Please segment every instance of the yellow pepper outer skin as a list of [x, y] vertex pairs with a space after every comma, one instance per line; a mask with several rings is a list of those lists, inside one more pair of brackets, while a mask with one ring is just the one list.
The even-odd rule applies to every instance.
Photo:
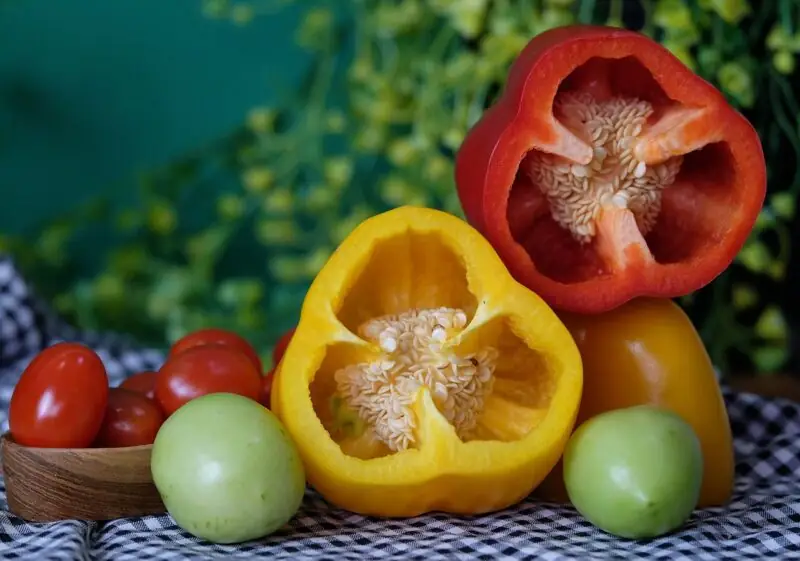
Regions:
[[[692, 426], [699, 438], [704, 458], [704, 471], [698, 507], [720, 506], [729, 500], [733, 487], [735, 462], [730, 423], [713, 366], [702, 341], [691, 321], [682, 309], [670, 299], [641, 298], [633, 300], [610, 312], [595, 315], [559, 314], [572, 334], [581, 351], [584, 369], [584, 393], [576, 425], [602, 412], [643, 404], [659, 405], [672, 410]], [[563, 482], [560, 462], [537, 490], [537, 494], [549, 499], [563, 502], [568, 500]]]
[[[556, 315], [538, 296], [513, 280], [487, 240], [461, 219], [437, 210], [415, 207], [400, 207], [367, 219], [354, 230], [336, 250], [314, 280], [304, 300], [298, 325], [274, 378], [271, 407], [299, 447], [310, 484], [330, 502], [351, 512], [382, 517], [410, 517], [433, 511], [455, 514], [478, 514], [506, 508], [527, 497], [559, 460], [574, 425], [582, 388], [582, 370], [579, 352], [570, 334]], [[370, 262], [373, 248], [382, 241], [412, 235], [432, 235], [463, 262], [468, 290], [476, 297], [477, 309], [465, 332], [499, 315], [510, 319], [515, 336], [542, 356], [555, 381], [551, 390], [551, 398], [537, 425], [518, 441], [462, 441], [435, 406], [427, 389], [420, 389], [413, 409], [417, 415], [419, 446], [389, 455], [365, 460], [344, 454], [325, 428], [312, 404], [310, 385], [330, 345], [340, 343], [369, 347], [336, 317], [361, 270]], [[407, 304], [418, 305], [433, 293], [443, 297], [453, 291], [446, 277], [436, 277], [439, 285], [419, 286], [418, 276], [405, 275], [414, 282], [400, 286], [413, 294], [385, 294], [384, 302], [401, 301], [398, 310]], [[396, 264], [412, 258], [413, 244], [394, 257]], [[393, 271], [387, 269], [384, 281], [390, 284]], [[365, 300], [375, 299], [369, 294], [363, 294]]]

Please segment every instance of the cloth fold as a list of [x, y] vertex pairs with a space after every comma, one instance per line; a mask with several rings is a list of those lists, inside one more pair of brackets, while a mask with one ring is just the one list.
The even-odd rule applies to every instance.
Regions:
[[[271, 559], [338, 560], [393, 559], [447, 560], [462, 559], [536, 559], [561, 560], [628, 559], [702, 560], [735, 559], [800, 559], [800, 403], [723, 390], [735, 438], [737, 473], [734, 498], [726, 507], [698, 510], [679, 532], [647, 542], [620, 540], [593, 528], [571, 507], [528, 499], [508, 510], [484, 516], [458, 517], [434, 514], [407, 520], [384, 520], [351, 514], [328, 505], [312, 490], [308, 490], [302, 507], [287, 527], [264, 539], [233, 546], [208, 544], [181, 530], [168, 515], [115, 520], [107, 522], [66, 521], [46, 524], [29, 524], [8, 512], [4, 483], [0, 485], [0, 559], [72, 560], [93, 559], [107, 560]], [[161, 350], [141, 348], [122, 336], [81, 332], [63, 321], [39, 299], [9, 257], [0, 255], [0, 426], [6, 432], [8, 404], [14, 385], [25, 366], [42, 349], [60, 340], [80, 341], [95, 349], [105, 363], [112, 387], [138, 371], [158, 368], [164, 358]]]

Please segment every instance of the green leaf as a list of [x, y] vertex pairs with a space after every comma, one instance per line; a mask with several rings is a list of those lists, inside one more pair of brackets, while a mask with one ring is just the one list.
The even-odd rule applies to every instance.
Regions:
[[791, 75], [794, 71], [796, 67], [796, 55], [790, 51], [781, 49], [783, 50], [776, 51], [773, 57], [773, 65], [778, 72], [785, 75]]
[[283, 246], [292, 245], [297, 242], [301, 235], [298, 225], [294, 220], [284, 219], [262, 219], [256, 223], [255, 230], [256, 237], [260, 243], [266, 246]]
[[783, 262], [779, 261], [773, 261], [768, 268], [767, 273], [771, 278], [777, 281], [784, 280], [786, 273], [786, 266]]
[[345, 156], [340, 156], [336, 157], [331, 157], [324, 161], [323, 166], [325, 179], [331, 187], [342, 187], [349, 183], [353, 175], [354, 169], [354, 163], [351, 157]]
[[736, 25], [745, 17], [751, 13], [751, 9], [748, 0], [704, 0], [700, 3], [706, 8], [711, 10], [727, 23]]
[[223, 17], [228, 8], [229, 2], [226, 0], [204, 0], [202, 4], [202, 11], [205, 16], [210, 19], [218, 19]]
[[488, 4], [488, 0], [460, 0], [459, 2], [453, 3], [447, 14], [449, 16], [450, 24], [461, 34], [466, 38], [470, 39], [476, 37], [482, 28], [483, 22]]
[[290, 213], [294, 207], [296, 199], [290, 189], [283, 187], [276, 187], [264, 196], [262, 208], [266, 213], [279, 214], [283, 214]]
[[345, 129], [347, 125], [347, 121], [345, 116], [341, 111], [335, 110], [331, 110], [326, 114], [325, 121], [325, 127], [327, 132], [334, 134], [342, 133]]
[[36, 244], [36, 247], [41, 258], [47, 263], [51, 265], [56, 265], [64, 262], [66, 255], [66, 245], [71, 240], [74, 233], [74, 228], [67, 224], [57, 223], [46, 228], [41, 234]]
[[793, 219], [795, 214], [796, 202], [794, 195], [787, 192], [783, 192], [781, 193], [776, 193], [770, 197], [770, 205], [777, 216], [787, 220]]
[[246, 278], [239, 278], [235, 279], [228, 279], [220, 283], [217, 292], [217, 299], [224, 305], [233, 308], [243, 307], [248, 308], [257, 305], [262, 299], [264, 295], [264, 285], [262, 281], [258, 279]]
[[772, 228], [775, 226], [777, 222], [775, 213], [773, 211], [769, 206], [765, 206], [759, 213], [757, 217], [756, 222], [754, 226], [754, 231], [759, 231]]
[[758, 303], [759, 299], [758, 293], [751, 285], [738, 284], [733, 287], [732, 294], [732, 299], [734, 307], [738, 310], [742, 310], [751, 308]]
[[130, 245], [117, 248], [109, 258], [110, 268], [115, 272], [123, 277], [130, 277], [136, 275], [141, 275], [146, 273], [151, 257], [144, 247], [137, 245]]
[[225, 225], [215, 225], [195, 235], [187, 242], [186, 251], [190, 260], [194, 266], [203, 269], [208, 269], [212, 267], [219, 258], [225, 249], [231, 234], [231, 229]]
[[780, 370], [787, 363], [789, 356], [789, 351], [786, 345], [770, 345], [757, 348], [753, 351], [752, 358], [754, 364], [759, 372], [770, 373]]
[[174, 207], [165, 201], [161, 200], [153, 202], [148, 210], [147, 217], [148, 227], [155, 233], [161, 235], [166, 235], [172, 233], [177, 226], [178, 217]]
[[658, 0], [653, 16], [653, 20], [656, 25], [672, 32], [680, 31], [696, 33], [696, 28], [690, 8], [684, 0]]
[[245, 202], [243, 198], [235, 194], [228, 193], [220, 196], [217, 200], [217, 211], [223, 219], [233, 221], [241, 217], [245, 210]]
[[788, 48], [791, 43], [791, 39], [782, 25], [776, 23], [772, 28], [768, 34], [765, 43], [770, 50], [778, 50]]
[[252, 6], [241, 3], [234, 6], [231, 10], [231, 20], [238, 25], [245, 25], [251, 22], [256, 15]]
[[118, 230], [128, 233], [142, 226], [144, 222], [145, 218], [142, 212], [137, 209], [125, 209], [116, 216], [115, 224]]
[[772, 304], [766, 308], [758, 319], [754, 328], [756, 335], [765, 340], [778, 341], [786, 340], [788, 328], [782, 311]]
[[270, 132], [273, 130], [276, 118], [276, 113], [274, 109], [267, 107], [262, 107], [258, 106], [250, 110], [247, 116], [247, 124], [250, 129], [258, 133], [265, 133]]
[[697, 60], [703, 72], [709, 75], [716, 75], [723, 63], [723, 55], [717, 46], [713, 45], [705, 45], [698, 47]]
[[272, 170], [266, 167], [255, 167], [246, 170], [242, 175], [242, 182], [246, 190], [252, 193], [261, 193], [267, 190], [272, 184], [274, 180], [274, 174]]
[[767, 247], [760, 240], [752, 240], [747, 243], [737, 256], [736, 260], [746, 267], [750, 271], [757, 273], [766, 271], [772, 261], [772, 258]]
[[287, 255], [285, 256], [277, 256], [271, 259], [268, 266], [272, 274], [279, 282], [290, 283], [298, 282], [307, 279], [307, 264], [305, 259], [301, 256], [293, 256]]
[[317, 7], [307, 11], [296, 33], [296, 41], [302, 46], [312, 49], [323, 47], [326, 39], [333, 23], [333, 15], [329, 9]]
[[306, 270], [307, 275], [312, 279], [318, 273], [328, 260], [332, 254], [332, 250], [330, 248], [322, 246], [317, 248], [308, 254], [305, 260]]
[[739, 61], [732, 61], [723, 65], [717, 73], [717, 79], [723, 91], [735, 100], [745, 107], [751, 107], [755, 100], [755, 91], [751, 74], [745, 66]]

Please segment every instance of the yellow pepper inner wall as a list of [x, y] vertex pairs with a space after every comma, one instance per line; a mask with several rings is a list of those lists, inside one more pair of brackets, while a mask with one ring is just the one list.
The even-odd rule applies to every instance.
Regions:
[[[357, 335], [359, 325], [374, 317], [402, 312], [415, 308], [455, 307], [464, 310], [472, 322], [478, 307], [478, 298], [469, 289], [465, 264], [438, 234], [405, 232], [402, 236], [389, 237], [375, 244], [366, 266], [354, 270], [345, 294], [341, 295], [341, 306], [333, 311], [344, 327]], [[536, 427], [546, 414], [555, 386], [555, 375], [545, 355], [530, 348], [514, 333], [513, 318], [501, 312], [488, 318], [475, 328], [467, 328], [463, 336], [457, 339], [451, 350], [458, 354], [473, 352], [490, 345], [499, 350], [494, 389], [485, 404], [472, 440], [514, 441], [523, 437]], [[344, 453], [366, 459], [391, 454], [386, 446], [369, 438], [362, 438], [360, 433], [346, 434], [335, 428], [336, 415], [331, 406], [331, 397], [335, 392], [334, 372], [346, 365], [378, 359], [381, 355], [377, 346], [337, 342], [327, 346], [324, 358], [314, 374], [310, 387], [311, 398], [317, 415], [333, 439], [339, 443]]]
[[355, 333], [361, 323], [376, 316], [407, 311], [412, 308], [431, 308], [445, 306], [460, 308], [471, 318], [474, 314], [477, 306], [477, 299], [470, 291], [467, 284], [466, 267], [460, 258], [435, 234], [408, 232], [403, 235], [395, 236], [382, 240], [373, 247], [372, 254], [363, 270], [353, 270], [352, 286], [347, 288], [343, 303], [336, 314], [346, 327]]

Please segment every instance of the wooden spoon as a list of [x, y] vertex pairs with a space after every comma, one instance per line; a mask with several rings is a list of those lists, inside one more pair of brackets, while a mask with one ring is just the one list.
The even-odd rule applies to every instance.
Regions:
[[152, 480], [150, 468], [151, 445], [120, 448], [97, 448], [75, 449], [36, 448], [19, 445], [6, 433], [0, 439], [0, 450], [9, 509], [12, 513], [29, 522], [45, 522], [68, 519], [101, 520], [165, 513], [166, 509]]

